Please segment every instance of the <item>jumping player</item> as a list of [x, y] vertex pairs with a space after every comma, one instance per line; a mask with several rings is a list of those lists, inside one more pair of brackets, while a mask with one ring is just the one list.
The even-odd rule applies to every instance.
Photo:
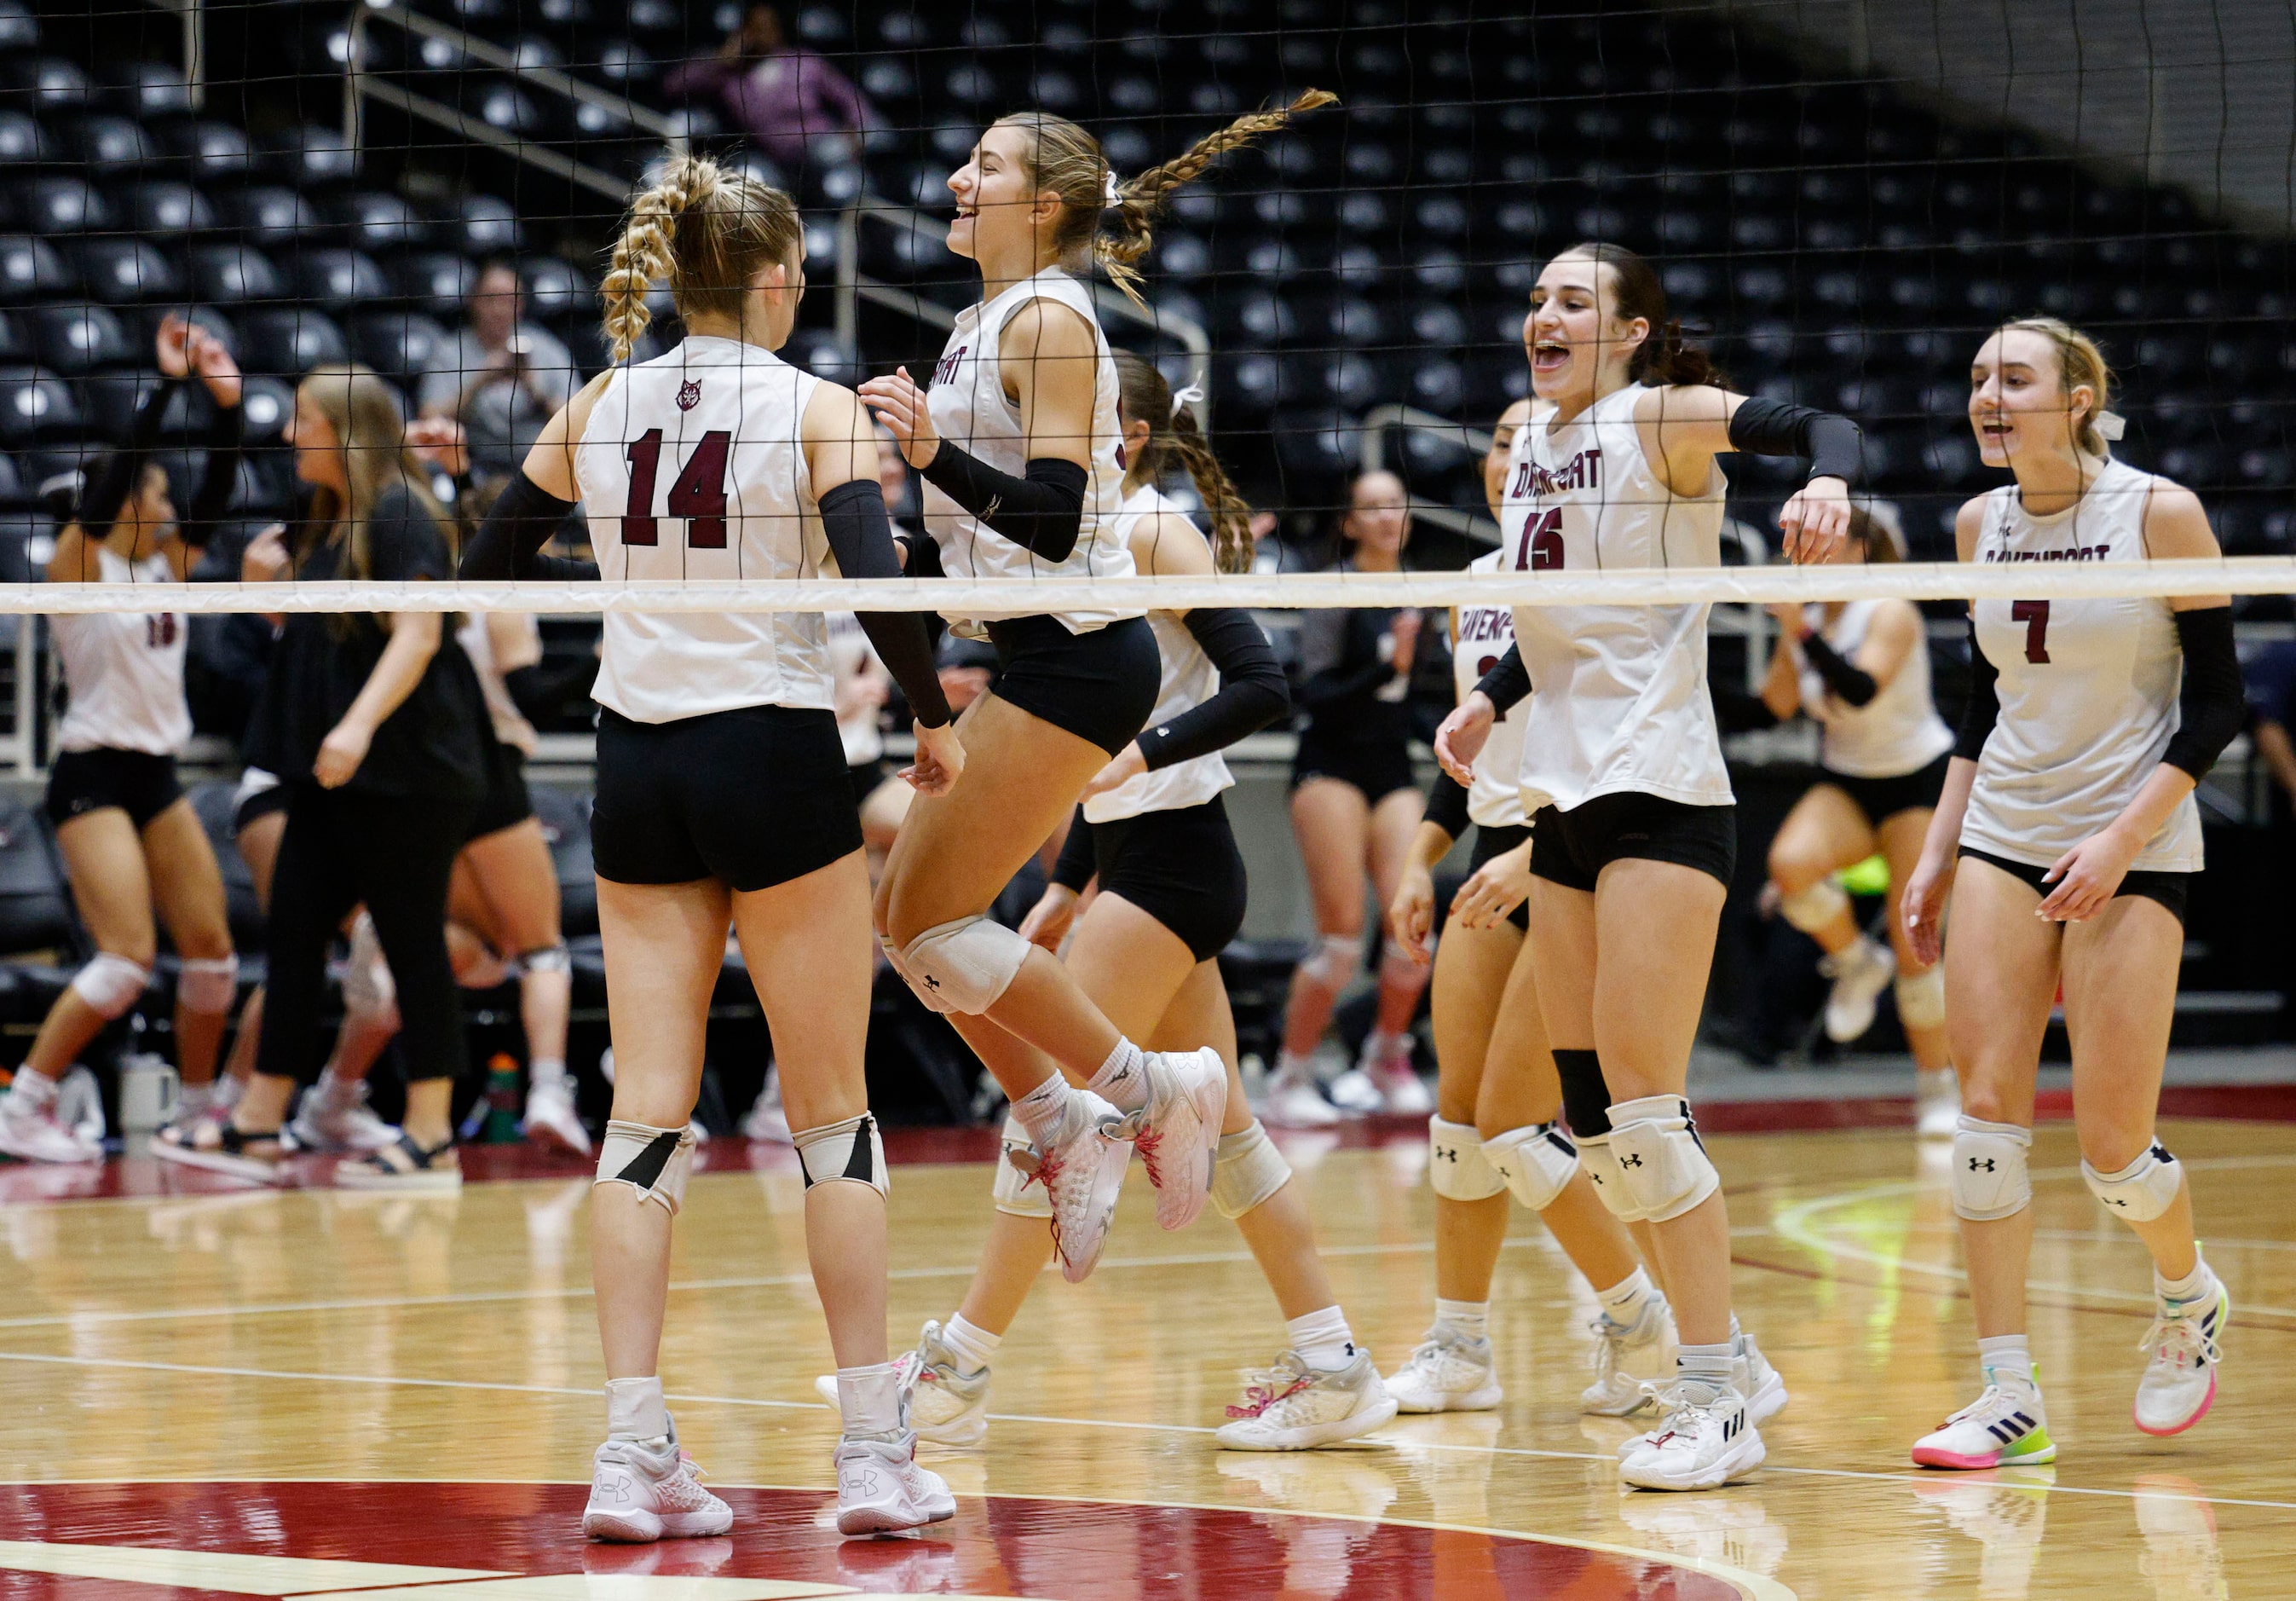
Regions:
[[[1468, 785], [1496, 715], [1528, 697], [1520, 788], [1533, 829], [1529, 932], [1538, 992], [1570, 1127], [1603, 1201], [1625, 1222], [1646, 1221], [1680, 1334], [1676, 1379], [1661, 1397], [1662, 1423], [1626, 1448], [1620, 1473], [1628, 1483], [1652, 1489], [1714, 1489], [1764, 1459], [1758, 1423], [1784, 1403], [1784, 1387], [1731, 1316], [1727, 1211], [1683, 1091], [1735, 849], [1734, 806], [1706, 679], [1706, 606], [1520, 607], [1515, 646], [1438, 730], [1437, 754], [1455, 779]], [[1790, 558], [1823, 561], [1845, 536], [1861, 435], [1847, 419], [1726, 390], [1702, 353], [1683, 348], [1653, 268], [1620, 246], [1577, 245], [1549, 262], [1533, 289], [1524, 331], [1535, 396], [1555, 410], [1518, 433], [1509, 469], [1503, 547], [1516, 571], [1718, 565], [1726, 482], [1713, 457], [1731, 450], [1812, 458], [1812, 478], [1781, 512]]]
[[[2140, 1237], [2153, 1259], [2157, 1305], [2133, 1414], [2144, 1433], [2174, 1435], [2201, 1420], [2214, 1400], [2229, 1298], [2194, 1241], [2190, 1182], [2156, 1133], [2158, 1095], [2172, 1020], [2189, 884], [2202, 866], [2202, 833], [2193, 792], [2245, 718], [2227, 596], [1980, 602], [1972, 607], [1973, 688], [1941, 797], [1903, 906], [1911, 944], [1923, 961], [1938, 959], [1948, 892], [1954, 903], [1945, 971], [1953, 1057], [1963, 1095], [1951, 1177], [1978, 1335], [1982, 1393], [1912, 1448], [1917, 1465], [1964, 1470], [2052, 1461], [2056, 1452], [2027, 1337], [2025, 1287], [2034, 1228], [2028, 1165], [2039, 1047], [2061, 987], [2071, 1047], [2076, 1129], [2088, 1189]], [[1972, 363], [1969, 416], [1987, 465], [2009, 469], [2016, 481], [1965, 503], [1956, 521], [1959, 558], [1969, 562], [2210, 560], [2220, 554], [2201, 504], [2189, 490], [2111, 456], [2110, 374], [2094, 341], [2055, 318], [2006, 323], [1986, 341]]]
[[[939, 1477], [916, 1466], [898, 1375], [885, 1346], [887, 1173], [862, 1068], [872, 973], [867, 875], [835, 717], [824, 620], [819, 614], [609, 614], [594, 694], [601, 705], [594, 845], [617, 1073], [594, 1194], [592, 1248], [610, 1418], [583, 1526], [594, 1539], [637, 1541], [725, 1533], [731, 1510], [699, 1485], [664, 1405], [657, 1364], [668, 1291], [671, 1226], [687, 1184], [709, 1010], [731, 922], [773, 1033], [804, 1178], [808, 1252], [839, 1366], [838, 1527], [847, 1535], [898, 1530], [951, 1517], [955, 1503]], [[887, 577], [899, 570], [876, 473], [874, 434], [854, 395], [779, 360], [804, 288], [800, 218], [783, 193], [692, 158], [675, 160], [634, 203], [603, 292], [616, 361], [551, 421], [472, 546], [464, 577], [790, 578], [819, 574], [832, 556], [846, 578]], [[919, 619], [882, 614], [862, 619], [917, 712], [918, 760], [908, 775], [922, 792], [946, 791], [964, 765]], [[630, 364], [655, 283], [666, 281], [685, 327], [684, 342], [657, 359]], [[587, 510], [596, 566], [535, 554], [578, 500]]]

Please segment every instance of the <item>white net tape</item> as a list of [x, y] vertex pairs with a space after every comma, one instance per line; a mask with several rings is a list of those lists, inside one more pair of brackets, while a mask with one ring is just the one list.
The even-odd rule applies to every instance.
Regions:
[[887, 579], [713, 580], [574, 583], [528, 582], [186, 584], [32, 584], [0, 586], [0, 614], [137, 612], [526, 612], [568, 614], [608, 612], [937, 612], [951, 617], [987, 618], [1063, 612], [1241, 606], [1267, 610], [1473, 604], [1618, 606], [1901, 599], [2050, 599], [2296, 593], [2296, 557], [2243, 557], [2220, 560], [1976, 564], [1933, 563], [1624, 570], [1589, 571], [1250, 574], [1202, 579]]

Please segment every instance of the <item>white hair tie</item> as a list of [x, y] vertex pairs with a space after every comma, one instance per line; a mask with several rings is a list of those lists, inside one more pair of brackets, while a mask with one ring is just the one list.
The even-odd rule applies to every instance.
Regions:
[[1118, 178], [1111, 168], [1104, 168], [1105, 196], [1105, 207], [1111, 209], [1121, 206], [1123, 200]]
[[1201, 386], [1193, 383], [1173, 394], [1172, 415], [1176, 419], [1185, 408], [1202, 402], [1206, 397]]
[[2112, 410], [2103, 410], [2099, 413], [2095, 420], [2095, 425], [2099, 435], [2107, 441], [2119, 441], [2124, 437], [2127, 425], [2125, 418]]

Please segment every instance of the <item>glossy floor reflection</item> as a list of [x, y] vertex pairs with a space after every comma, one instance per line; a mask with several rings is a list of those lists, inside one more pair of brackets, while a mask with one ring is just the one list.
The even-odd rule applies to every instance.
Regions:
[[[718, 1601], [858, 1591], [1028, 1597], [2087, 1597], [2198, 1598], [2290, 1596], [2296, 1481], [2267, 1409], [2296, 1355], [2296, 1156], [2275, 1125], [2193, 1121], [2164, 1128], [2192, 1171], [2211, 1259], [2236, 1297], [2221, 1394], [2209, 1419], [2181, 1438], [2149, 1441], [2128, 1419], [2150, 1296], [2144, 1256], [2082, 1187], [2067, 1127], [2044, 1127], [2034, 1156], [2038, 1231], [2032, 1333], [2062, 1455], [2054, 1468], [1948, 1477], [1909, 1467], [1906, 1444], [1972, 1393], [1971, 1329], [1941, 1162], [1892, 1129], [1716, 1137], [1737, 1232], [1739, 1308], [1793, 1389], [1759, 1479], [1713, 1496], [1621, 1494], [1611, 1454], [1625, 1426], [1578, 1416], [1593, 1308], [1534, 1220], [1518, 1217], [1493, 1310], [1508, 1399], [1495, 1414], [1399, 1419], [1354, 1450], [1278, 1457], [1217, 1452], [1209, 1437], [1243, 1368], [1272, 1356], [1282, 1325], [1238, 1237], [1214, 1216], [1178, 1236], [1156, 1231], [1138, 1176], [1099, 1274], [1076, 1288], [1048, 1276], [1000, 1353], [988, 1443], [933, 1458], [964, 1499], [938, 1539], [842, 1544], [820, 1523], [833, 1422], [810, 1392], [828, 1352], [804, 1265], [800, 1178], [785, 1153], [727, 1148], [693, 1184], [682, 1220], [664, 1374], [686, 1443], [742, 1515], [732, 1539], [631, 1554], [585, 1547], [573, 1525], [602, 1420], [580, 1177], [489, 1182], [442, 1200], [237, 1191], [114, 1173], [108, 1198], [0, 1203], [9, 1294], [0, 1308], [0, 1598], [296, 1594]], [[1391, 1366], [1423, 1332], [1431, 1290], [1423, 1142], [1377, 1148], [1292, 1147], [1357, 1332]], [[955, 1306], [985, 1220], [986, 1166], [904, 1164], [895, 1173], [897, 1334]], [[217, 1569], [217, 1556], [333, 1565]]]

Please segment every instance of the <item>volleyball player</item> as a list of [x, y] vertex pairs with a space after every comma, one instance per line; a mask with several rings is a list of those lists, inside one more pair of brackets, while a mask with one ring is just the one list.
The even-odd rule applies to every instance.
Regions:
[[[1410, 1024], [1427, 982], [1427, 968], [1393, 940], [1382, 942], [1375, 1021], [1354, 1067], [1332, 1081], [1328, 1103], [1317, 1086], [1311, 1063], [1339, 997], [1359, 968], [1364, 952], [1365, 879], [1382, 907], [1391, 899], [1423, 806], [1409, 758], [1409, 688], [1424, 619], [1417, 608], [1349, 608], [1312, 610], [1302, 614], [1299, 699], [1306, 713], [1292, 772], [1291, 812], [1312, 897], [1319, 943], [1293, 973], [1276, 1068], [1267, 1088], [1266, 1109], [1277, 1124], [1314, 1128], [1338, 1121], [1338, 1110], [1425, 1115], [1434, 1102], [1413, 1068]], [[1342, 571], [1398, 572], [1410, 530], [1407, 495], [1399, 478], [1384, 471], [1363, 473], [1353, 481], [1340, 531], [1349, 550], [1339, 565]]]
[[[610, 1417], [583, 1525], [593, 1539], [635, 1541], [724, 1533], [731, 1510], [701, 1487], [678, 1445], [658, 1374], [674, 1221], [687, 1184], [709, 1006], [731, 922], [772, 1032], [805, 1181], [808, 1251], [839, 1367], [838, 1526], [844, 1534], [888, 1531], [952, 1517], [955, 1504], [939, 1477], [916, 1466], [905, 1398], [885, 1337], [887, 1171], [863, 1071], [873, 957], [862, 841], [835, 720], [824, 618], [814, 613], [609, 613], [594, 695], [601, 706], [593, 839], [617, 1073], [594, 1194], [592, 1250]], [[636, 198], [603, 290], [615, 361], [548, 424], [472, 546], [464, 577], [783, 578], [819, 575], [832, 557], [845, 578], [890, 576], [899, 570], [876, 473], [874, 435], [853, 393], [779, 360], [804, 291], [802, 225], [786, 193], [687, 157]], [[947, 791], [964, 767], [919, 617], [866, 613], [862, 620], [917, 712], [918, 759], [907, 776], [923, 793]], [[685, 341], [659, 358], [631, 364], [655, 283], [666, 281], [685, 324]], [[588, 519], [596, 565], [537, 555], [578, 499]]]
[[[1803, 711], [1821, 725], [1820, 779], [1792, 809], [1770, 846], [1767, 866], [1786, 921], [1818, 943], [1832, 987], [1823, 1026], [1836, 1043], [1855, 1042], [1872, 1026], [1878, 993], [1894, 981], [1898, 1014], [1919, 1070], [1918, 1120], [1923, 1134], [1950, 1135], [1957, 1112], [1945, 1030], [1943, 973], [1913, 957], [1898, 909], [1904, 886], [1917, 864], [1955, 739], [1933, 704], [1924, 620], [1910, 601], [1885, 599], [1770, 608], [1781, 629], [1761, 694], [1767, 710], [1783, 722]], [[1889, 865], [1887, 944], [1857, 927], [1848, 894], [1833, 874], [1880, 851]], [[1904, 558], [1893, 530], [1860, 509], [1838, 560], [1895, 562]]]
[[[222, 1033], [237, 989], [222, 873], [203, 827], [176, 779], [176, 759], [193, 732], [183, 682], [188, 620], [172, 612], [58, 615], [51, 624], [69, 697], [45, 801], [78, 910], [96, 952], [52, 1006], [8, 1094], [0, 1099], [0, 1152], [32, 1162], [100, 1161], [102, 1152], [55, 1117], [56, 1088], [77, 1057], [111, 1022], [130, 1011], [151, 981], [156, 953], [155, 907], [181, 959], [174, 1021], [181, 1095], [173, 1128], [188, 1128], [209, 1109]], [[183, 582], [232, 495], [241, 456], [241, 375], [226, 346], [207, 330], [169, 315], [155, 338], [160, 382], [140, 396], [127, 443], [96, 464], [48, 567], [49, 582]], [[165, 469], [151, 460], [166, 410], [193, 374], [209, 393], [211, 417], [203, 477], [179, 521]]]
[[[2189, 1180], [2156, 1134], [2158, 1093], [2172, 1022], [2189, 885], [2202, 866], [2202, 831], [2192, 792], [2245, 719], [2228, 598], [2199, 597], [1976, 602], [1972, 610], [1973, 691], [1904, 913], [1915, 954], [1936, 960], [1947, 894], [1953, 895], [1953, 938], [1946, 948], [1948, 1016], [1963, 1106], [1953, 1149], [1952, 1186], [1976, 1323], [1982, 1393], [1912, 1448], [1917, 1465], [1962, 1470], [2051, 1461], [2056, 1452], [2027, 1337], [2025, 1289], [2033, 1232], [2028, 1163], [2039, 1049], [2060, 988], [2071, 1045], [2075, 1118], [2084, 1180], [2100, 1203], [2131, 1227], [2152, 1257], [2157, 1305], [2133, 1412], [2139, 1431], [2169, 1436], [2199, 1422], [2214, 1400], [2229, 1299], [2194, 1241]], [[2109, 373], [2094, 341], [2056, 318], [2009, 322], [1988, 337], [1972, 362], [1969, 416], [1987, 465], [2009, 468], [2016, 481], [1965, 503], [1956, 520], [1960, 559], [1981, 562], [2216, 558], [2220, 554], [2201, 504], [2188, 489], [2113, 459]]]
[[[1646, 1221], [1682, 1340], [1660, 1424], [1626, 1448], [1620, 1472], [1627, 1483], [1652, 1489], [1714, 1489], [1763, 1460], [1759, 1423], [1785, 1402], [1784, 1387], [1731, 1316], [1727, 1211], [1683, 1092], [1735, 849], [1734, 806], [1706, 678], [1706, 606], [1520, 607], [1514, 646], [1439, 729], [1437, 754], [1454, 778], [1468, 785], [1496, 715], [1526, 699], [1521, 791], [1534, 833], [1528, 926], [1540, 1009], [1556, 1063], [1569, 1122], [1603, 1201], [1623, 1221]], [[1846, 418], [1726, 391], [1701, 353], [1683, 348], [1653, 268], [1621, 246], [1584, 243], [1550, 260], [1534, 287], [1524, 330], [1535, 397], [1555, 406], [1551, 417], [1518, 431], [1509, 467], [1503, 545], [1510, 569], [1586, 571], [1718, 565], [1726, 482], [1713, 457], [1728, 450], [1811, 457], [1813, 476], [1780, 514], [1791, 559], [1824, 560], [1845, 536], [1861, 435]]]
[[[1531, 846], [1517, 784], [1521, 717], [1497, 719], [1469, 789], [1439, 773], [1389, 911], [1390, 938], [1425, 964], [1435, 910], [1432, 870], [1472, 821], [1476, 831], [1469, 879], [1457, 893], [1432, 961], [1432, 1016], [1439, 1073], [1428, 1170], [1435, 1197], [1436, 1318], [1426, 1337], [1388, 1385], [1404, 1411], [1490, 1410], [1503, 1399], [1488, 1332], [1490, 1287], [1509, 1222], [1509, 1193], [1540, 1216], [1597, 1296], [1595, 1378], [1580, 1397], [1585, 1410], [1625, 1416], [1647, 1405], [1650, 1381], [1670, 1370], [1674, 1334], [1665, 1299], [1636, 1260], [1628, 1229], [1605, 1211], [1560, 1122], [1562, 1093], [1542, 1026], [1526, 933]], [[1505, 605], [1460, 606], [1453, 620], [1455, 676], [1463, 699], [1513, 642], [1512, 614]], [[1500, 518], [1514, 435], [1533, 418], [1528, 398], [1501, 415], [1483, 464], [1488, 503]], [[1498, 571], [1508, 554], [1500, 549], [1472, 562], [1471, 571]]]
[[[1129, 1155], [1125, 1136], [1143, 1132], [1149, 1177], [1178, 1198], [1158, 1211], [1167, 1227], [1193, 1219], [1208, 1193], [1225, 1112], [1227, 1071], [1214, 1048], [1152, 1054], [1122, 1036], [1056, 958], [986, 915], [996, 896], [1064, 820], [1089, 780], [1135, 741], [1158, 698], [1155, 636], [1139, 612], [1103, 608], [987, 620], [1003, 673], [963, 714], [971, 765], [965, 784], [945, 795], [921, 795], [904, 821], [876, 891], [876, 924], [889, 958], [928, 1007], [944, 1014], [990, 1065], [1037, 1150], [1064, 1275], [1080, 1280], [1098, 1260]], [[863, 383], [859, 391], [923, 479], [927, 545], [912, 550], [949, 573], [1011, 586], [1018, 601], [1034, 577], [1130, 577], [1135, 562], [1113, 529], [1123, 480], [1116, 369], [1083, 275], [1096, 259], [1129, 291], [1164, 202], [1218, 156], [1333, 98], [1312, 90], [1286, 109], [1251, 114], [1201, 140], [1182, 156], [1120, 184], [1089, 133], [1070, 121], [1032, 111], [999, 119], [948, 181], [957, 207], [947, 245], [980, 268], [984, 299], [959, 313], [927, 393], [904, 371]], [[1012, 1034], [1090, 1082], [1081, 1090], [1041, 1058], [1016, 1075], [998, 1032]], [[958, 616], [958, 630], [983, 632], [981, 620]]]

